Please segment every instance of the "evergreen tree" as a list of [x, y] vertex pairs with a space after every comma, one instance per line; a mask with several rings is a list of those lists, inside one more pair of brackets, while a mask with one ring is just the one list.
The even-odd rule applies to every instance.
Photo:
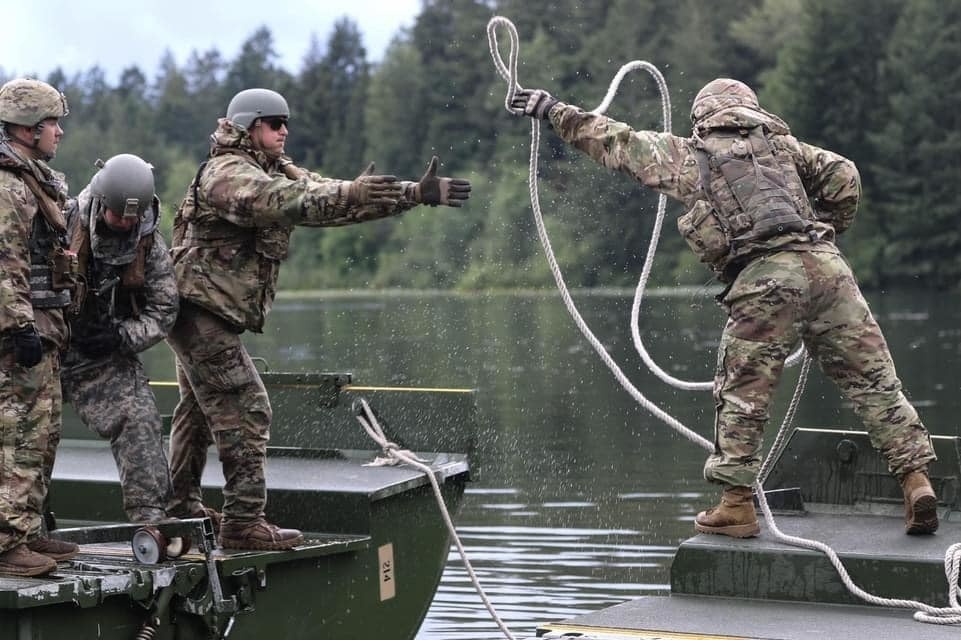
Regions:
[[347, 18], [336, 21], [324, 53], [314, 38], [297, 81], [299, 89], [297, 93], [296, 119], [291, 123], [294, 130], [291, 152], [308, 166], [317, 168], [332, 176], [345, 177], [356, 175], [362, 168], [366, 137], [364, 118], [364, 106], [369, 77], [369, 67], [361, 35], [356, 23]]
[[884, 281], [911, 286], [950, 288], [961, 284], [961, 230], [958, 226], [961, 198], [956, 186], [961, 182], [961, 118], [957, 106], [961, 97], [961, 0], [917, 0], [906, 6], [887, 47], [884, 89], [889, 115], [882, 128], [870, 136], [875, 161], [871, 165], [878, 188], [874, 203], [887, 231], [880, 264]]
[[801, 35], [791, 42], [778, 61], [760, 98], [763, 106], [783, 116], [792, 128], [792, 132], [806, 142], [832, 150], [854, 161], [861, 171], [863, 194], [859, 215], [854, 225], [840, 240], [856, 272], [867, 286], [879, 284], [877, 277], [881, 272], [881, 248], [887, 237], [886, 222], [869, 203], [879, 188], [870, 169], [873, 150], [868, 139], [868, 133], [878, 128], [886, 117], [885, 97], [883, 93], [879, 57], [889, 39], [903, 5], [899, 0], [854, 0], [840, 4], [829, 0], [810, 0], [804, 4], [799, 26]]
[[182, 138], [186, 148], [198, 163], [206, 156], [209, 148], [208, 137], [215, 128], [219, 118], [225, 115], [227, 105], [233, 94], [229, 94], [224, 83], [224, 77], [227, 64], [217, 49], [212, 49], [202, 53], [192, 52], [183, 70], [187, 93], [191, 106], [191, 117], [182, 123]]

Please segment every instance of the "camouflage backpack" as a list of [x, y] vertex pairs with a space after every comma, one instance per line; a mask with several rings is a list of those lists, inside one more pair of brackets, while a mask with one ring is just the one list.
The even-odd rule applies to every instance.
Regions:
[[713, 129], [695, 138], [695, 152], [707, 201], [700, 201], [678, 221], [680, 231], [701, 261], [709, 264], [721, 274], [731, 262], [764, 248], [768, 239], [791, 234], [807, 234], [812, 232], [814, 216], [792, 158], [786, 154], [776, 154], [762, 124], [751, 128], [729, 128]]

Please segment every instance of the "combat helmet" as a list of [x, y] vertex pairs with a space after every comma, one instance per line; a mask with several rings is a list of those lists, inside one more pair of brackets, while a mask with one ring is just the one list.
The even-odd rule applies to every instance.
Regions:
[[723, 110], [736, 107], [745, 107], [756, 110], [760, 109], [756, 93], [745, 84], [736, 80], [725, 78], [718, 78], [705, 85], [697, 94], [692, 104], [691, 115], [692, 123], [697, 124], [711, 115]]
[[22, 78], [9, 81], [0, 88], [0, 122], [32, 127], [48, 118], [60, 118], [66, 116], [69, 112], [65, 96], [59, 91], [50, 85], [42, 81], [28, 78]]
[[691, 117], [695, 138], [712, 129], [725, 128], [750, 128], [762, 124], [768, 132], [781, 134], [790, 134], [790, 129], [784, 120], [760, 107], [756, 93], [747, 85], [742, 82], [727, 78], [718, 78], [708, 83], [697, 93], [692, 104]]
[[258, 118], [276, 116], [280, 116], [288, 118], [290, 114], [288, 105], [284, 97], [276, 91], [260, 88], [253, 88], [241, 91], [232, 98], [227, 109], [226, 118], [232, 123], [246, 129]]
[[102, 200], [105, 207], [119, 215], [141, 219], [147, 209], [153, 202], [155, 195], [155, 185], [152, 165], [134, 154], [120, 154], [112, 157], [106, 161], [92, 179], [90, 185], [91, 195]]

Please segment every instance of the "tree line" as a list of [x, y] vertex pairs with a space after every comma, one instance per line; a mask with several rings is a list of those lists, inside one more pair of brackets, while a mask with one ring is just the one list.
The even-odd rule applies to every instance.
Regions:
[[[511, 18], [520, 34], [519, 83], [589, 109], [598, 106], [621, 63], [644, 59], [660, 68], [671, 90], [673, 132], [688, 135], [690, 100], [707, 81], [722, 76], [740, 79], [756, 89], [763, 107], [784, 117], [799, 138], [850, 157], [860, 169], [865, 194], [857, 220], [839, 241], [864, 286], [874, 288], [910, 286], [953, 290], [961, 281], [961, 54], [961, 0], [617, 0], [530, 2], [523, 0], [425, 0], [412, 26], [398, 31], [380, 63], [370, 62], [357, 24], [340, 18], [324, 41], [315, 36], [295, 73], [280, 67], [269, 28], [255, 29], [232, 60], [215, 49], [193, 52], [182, 66], [166, 53], [151, 78], [135, 65], [125, 69], [113, 85], [99, 66], [82, 71], [59, 69], [43, 78], [66, 93], [71, 111], [55, 167], [66, 173], [75, 194], [95, 171], [93, 160], [124, 152], [139, 154], [155, 166], [166, 228], [208, 148], [208, 137], [236, 91], [261, 85], [285, 94], [292, 111], [288, 153], [300, 164], [335, 178], [352, 179], [373, 159], [379, 171], [417, 180], [433, 154], [440, 156], [442, 174], [471, 178], [475, 190], [462, 210], [418, 208], [399, 218], [346, 228], [297, 230], [281, 285], [287, 288], [404, 287], [458, 289], [541, 287], [553, 284], [531, 218], [527, 182], [530, 124], [504, 111], [506, 84], [496, 73], [488, 51], [486, 25], [494, 14]], [[621, 175], [615, 175], [563, 145], [545, 129], [540, 146], [539, 190], [553, 245], [570, 286], [632, 286], [640, 272], [654, 219], [656, 196]], [[640, 129], [662, 129], [659, 94], [649, 75], [637, 72], [626, 79], [607, 114]], [[710, 277], [667, 222], [651, 283], [664, 286], [704, 284]], [[508, 35], [501, 31], [502, 56], [507, 59]], [[668, 219], [683, 212], [672, 203]]]

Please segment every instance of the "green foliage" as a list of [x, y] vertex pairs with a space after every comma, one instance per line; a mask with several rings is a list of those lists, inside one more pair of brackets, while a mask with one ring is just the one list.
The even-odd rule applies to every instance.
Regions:
[[[863, 282], [873, 287], [899, 283], [952, 289], [961, 280], [961, 198], [958, 194], [961, 129], [957, 107], [961, 91], [961, 0], [636, 0], [556, 0], [547, 4], [516, 0], [426, 0], [410, 27], [399, 31], [379, 64], [370, 63], [358, 26], [345, 17], [323, 38], [314, 38], [295, 74], [278, 66], [272, 33], [265, 27], [256, 28], [231, 61], [215, 49], [192, 53], [181, 67], [169, 52], [160, 60], [154, 78], [130, 66], [111, 87], [100, 68], [54, 72], [47, 80], [66, 91], [72, 109], [55, 166], [66, 173], [75, 194], [94, 173], [93, 160], [122, 152], [137, 153], [155, 165], [165, 230], [208, 148], [208, 136], [236, 91], [255, 86], [272, 87], [287, 96], [292, 113], [288, 151], [298, 163], [334, 178], [350, 179], [374, 159], [379, 171], [416, 181], [433, 154], [441, 159], [441, 174], [470, 177], [473, 197], [462, 210], [420, 207], [398, 218], [341, 228], [295, 230], [281, 287], [428, 287], [473, 289], [554, 286], [533, 223], [528, 187], [530, 121], [504, 112], [505, 82], [496, 74], [488, 52], [486, 26], [492, 15], [508, 16], [520, 34], [519, 83], [548, 90], [562, 100], [591, 109], [600, 103], [617, 68], [635, 58], [655, 63], [671, 88], [673, 131], [686, 134], [691, 97], [714, 76], [733, 76], [756, 87], [764, 107], [785, 117], [799, 138], [850, 157], [860, 168], [865, 194], [856, 224], [839, 241]], [[566, 146], [544, 124], [539, 151], [538, 184], [547, 227], [567, 284], [584, 287], [635, 286], [650, 239], [657, 197], [627, 177], [609, 172]], [[651, 283], [702, 285], [710, 278], [674, 230], [679, 205], [669, 205]], [[661, 106], [655, 82], [640, 71], [627, 77], [608, 112], [638, 129], [661, 129]], [[509, 39], [499, 32], [501, 54], [507, 60]]]
[[882, 248], [879, 269], [884, 283], [941, 288], [956, 287], [961, 281], [961, 231], [958, 224], [961, 201], [957, 186], [961, 180], [961, 118], [957, 106], [961, 97], [961, 0], [917, 0], [905, 8], [893, 31], [884, 61], [884, 106], [889, 111], [883, 124], [869, 136], [873, 151], [871, 168], [880, 187], [876, 195], [876, 208], [890, 239]]

